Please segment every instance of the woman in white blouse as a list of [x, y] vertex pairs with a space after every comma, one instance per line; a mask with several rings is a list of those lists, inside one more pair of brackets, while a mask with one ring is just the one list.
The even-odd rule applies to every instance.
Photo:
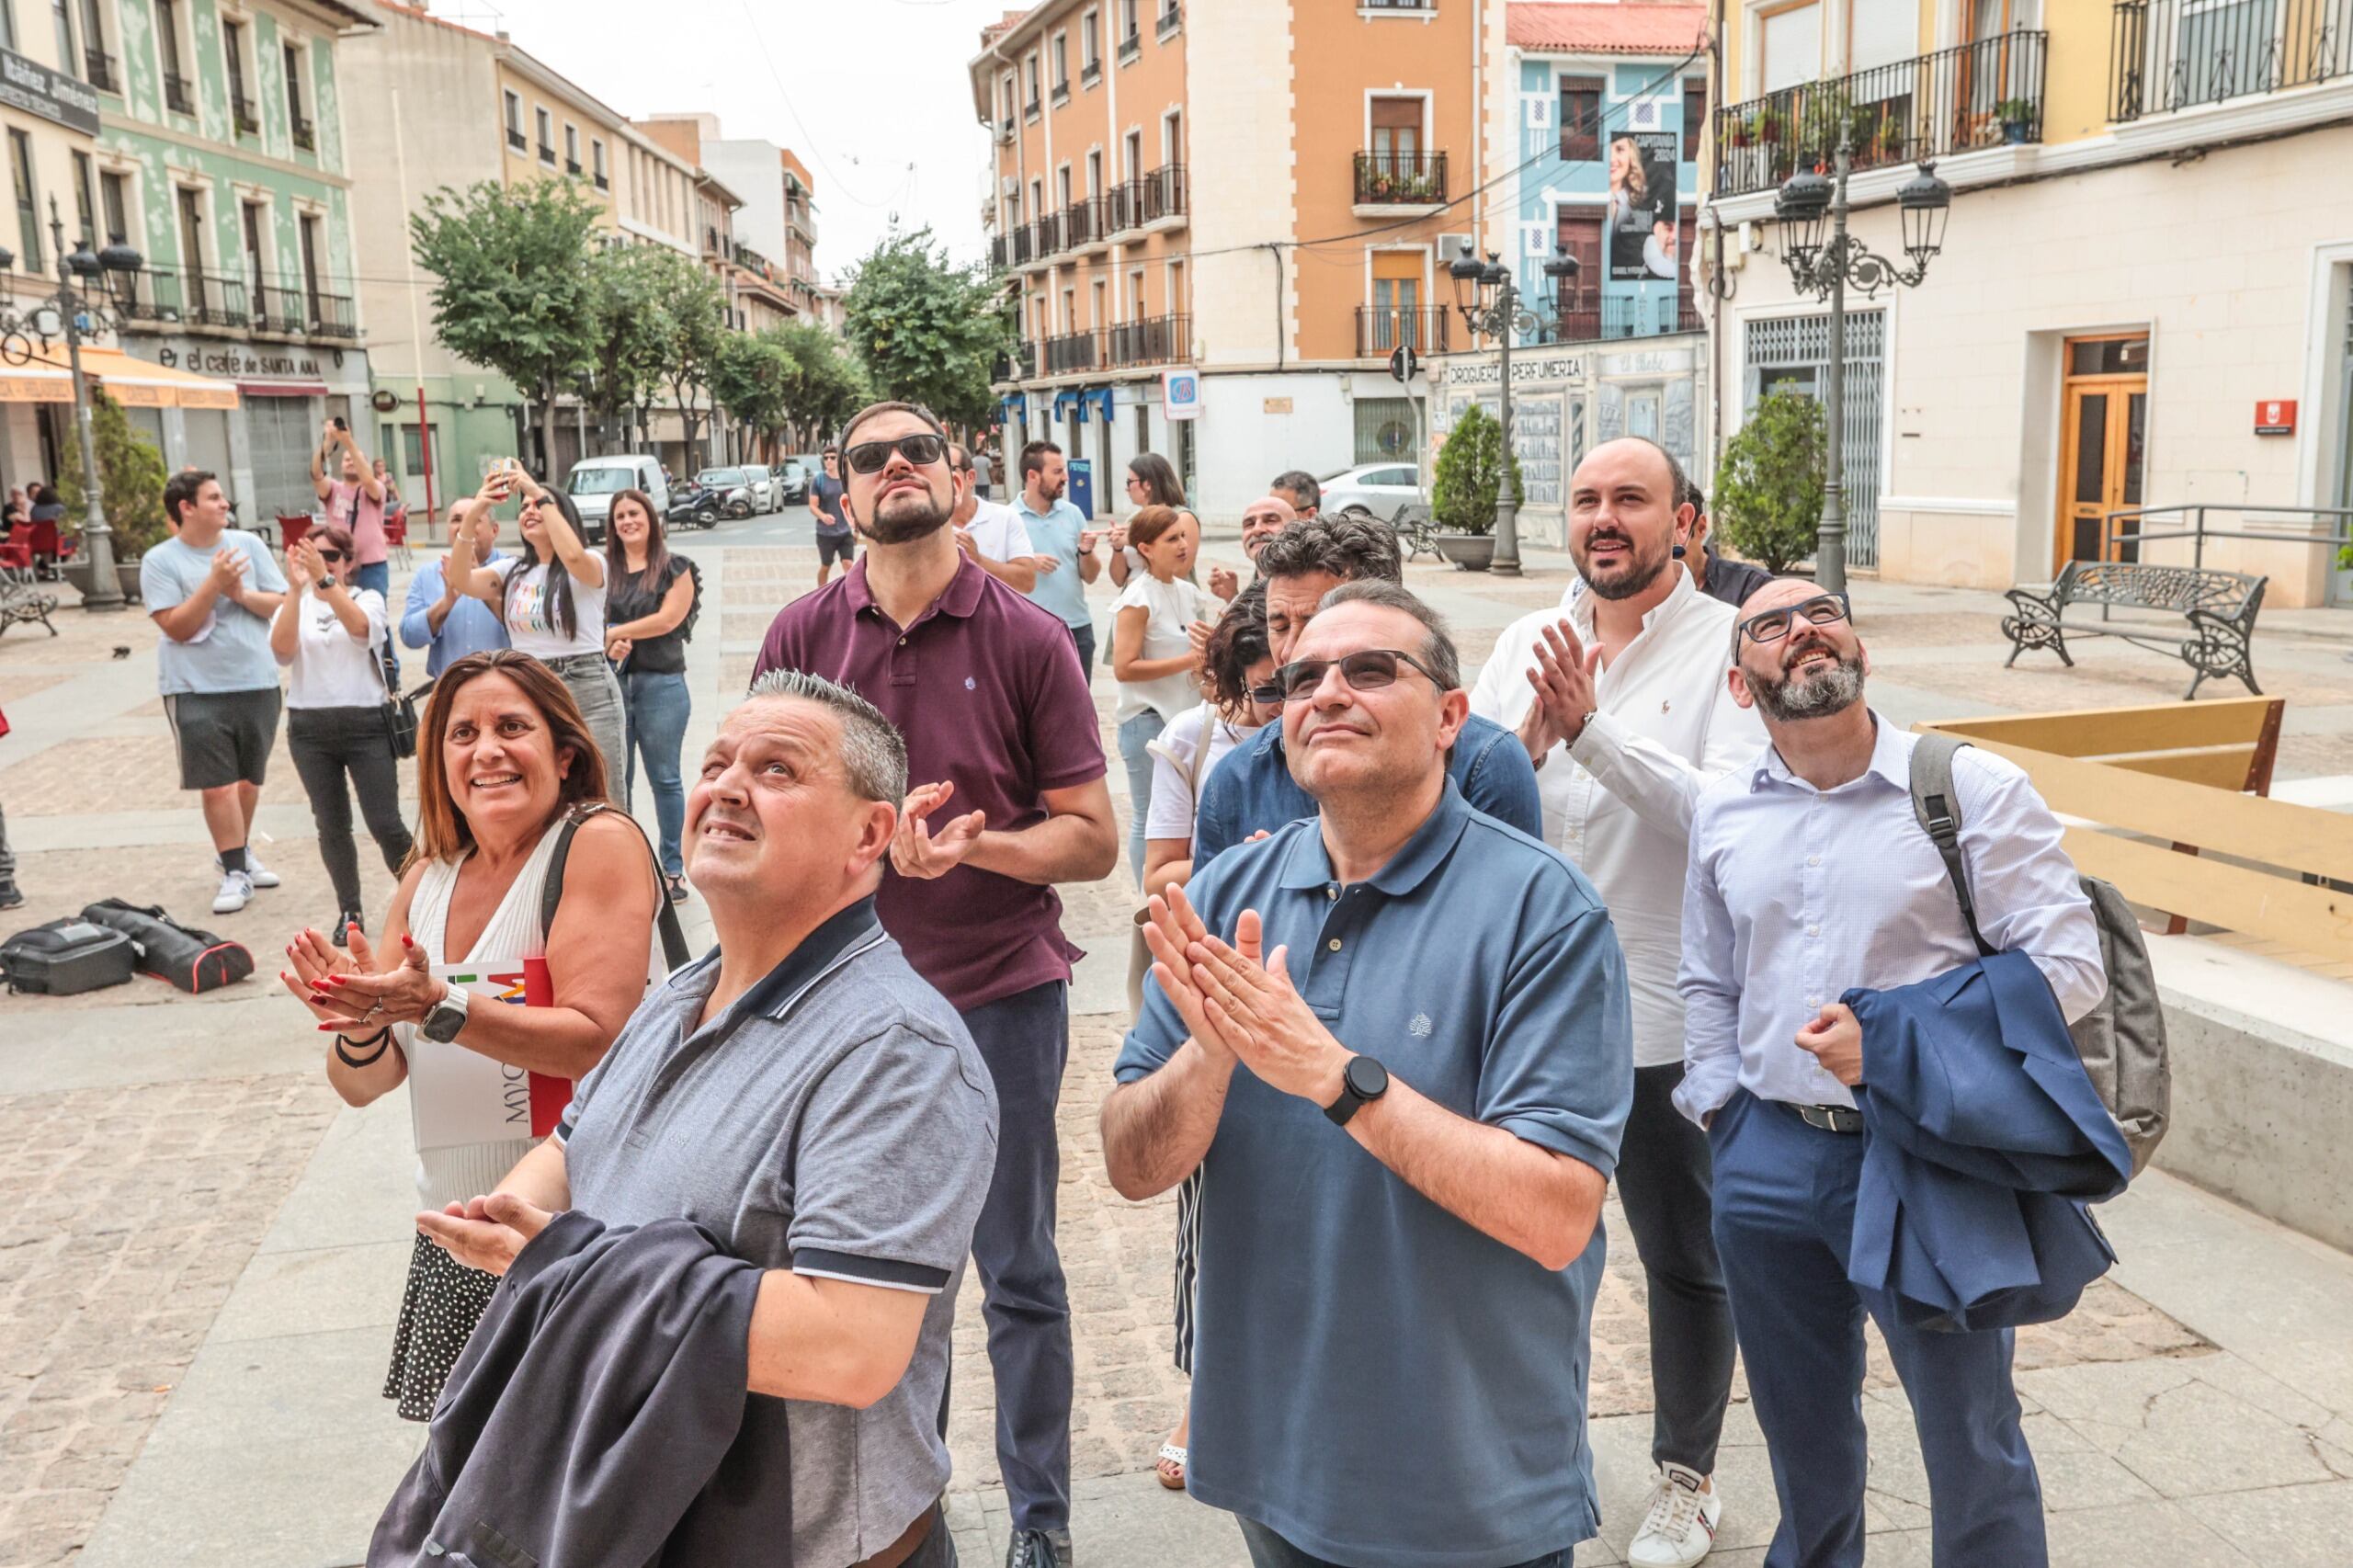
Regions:
[[1188, 515], [1157, 505], [1142, 508], [1128, 524], [1129, 543], [1142, 560], [1144, 570], [1131, 577], [1114, 602], [1113, 669], [1120, 694], [1117, 714], [1119, 746], [1128, 772], [1131, 814], [1129, 858], [1142, 887], [1153, 763], [1147, 749], [1173, 717], [1196, 708], [1200, 699], [1190, 629], [1214, 602], [1188, 578], [1199, 543], [1199, 526]]
[[402, 814], [386, 687], [377, 651], [388, 637], [387, 608], [381, 593], [353, 586], [354, 540], [347, 528], [332, 524], [315, 528], [287, 552], [289, 590], [272, 621], [269, 641], [278, 664], [291, 672], [287, 698], [289, 744], [294, 765], [309, 798], [322, 856], [338, 903], [331, 940], [343, 946], [347, 928], [361, 922], [363, 906], [350, 793], [355, 789], [368, 828], [389, 870], [397, 878], [411, 848], [412, 838]]
[[511, 459], [485, 480], [477, 500], [494, 506], [514, 494], [521, 497], [522, 553], [482, 568], [472, 563], [470, 540], [461, 537], [452, 551], [449, 580], [465, 582], [471, 594], [500, 610], [513, 649], [538, 658], [556, 673], [572, 693], [611, 778], [620, 777], [627, 761], [625, 702], [617, 675], [606, 653], [608, 582], [604, 558], [586, 547], [578, 509], [565, 493], [542, 486]]

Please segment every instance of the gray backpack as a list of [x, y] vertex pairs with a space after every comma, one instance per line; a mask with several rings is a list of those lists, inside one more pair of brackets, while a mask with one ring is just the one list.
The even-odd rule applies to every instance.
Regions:
[[[2164, 1014], [2152, 966], [2138, 922], [2121, 893], [2105, 880], [2086, 876], [2078, 880], [2092, 905], [2108, 985], [2101, 1002], [2070, 1028], [2074, 1042], [2090, 1081], [2124, 1135], [2136, 1176], [2144, 1168], [2164, 1135], [2169, 1119], [2170, 1074]], [[1972, 937], [1984, 956], [1995, 952], [1981, 932], [1958, 841], [1961, 823], [1952, 771], [1953, 755], [1969, 742], [1954, 735], [1932, 732], [1920, 737], [1912, 756], [1911, 791], [1916, 815], [1944, 859]]]

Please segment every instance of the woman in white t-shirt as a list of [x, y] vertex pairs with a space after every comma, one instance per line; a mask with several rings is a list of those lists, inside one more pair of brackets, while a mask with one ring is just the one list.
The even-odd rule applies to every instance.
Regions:
[[608, 585], [605, 560], [586, 547], [579, 512], [567, 494], [541, 486], [512, 459], [487, 478], [477, 501], [494, 506], [512, 494], [521, 496], [522, 553], [483, 569], [466, 562], [470, 592], [500, 610], [513, 648], [546, 663], [570, 689], [603, 757], [608, 778], [620, 778], [627, 765], [625, 699], [606, 648]]
[[269, 627], [270, 644], [278, 664], [291, 673], [287, 699], [289, 743], [293, 763], [308, 794], [322, 856], [338, 903], [331, 940], [341, 947], [348, 927], [361, 923], [363, 907], [350, 794], [356, 789], [364, 819], [389, 871], [397, 877], [410, 851], [412, 839], [402, 812], [384, 679], [377, 651], [388, 637], [387, 608], [381, 593], [350, 583], [356, 566], [353, 536], [339, 524], [315, 528], [286, 554], [289, 588]]
[[1144, 863], [1145, 821], [1152, 780], [1152, 761], [1147, 747], [1160, 735], [1168, 720], [1197, 706], [1200, 697], [1190, 630], [1214, 601], [1187, 578], [1199, 543], [1199, 527], [1189, 517], [1166, 506], [1154, 506], [1141, 509], [1128, 525], [1129, 540], [1144, 565], [1114, 600], [1113, 669], [1120, 695], [1117, 710], [1119, 745], [1128, 771], [1131, 813], [1131, 863], [1141, 888]]

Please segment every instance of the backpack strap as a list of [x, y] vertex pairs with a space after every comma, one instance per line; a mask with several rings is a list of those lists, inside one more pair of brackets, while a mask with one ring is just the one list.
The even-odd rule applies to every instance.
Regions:
[[1934, 843], [1947, 869], [1965, 922], [1982, 956], [1992, 957], [1997, 949], [1988, 943], [1981, 930], [1959, 840], [1961, 820], [1953, 774], [1954, 754], [1971, 743], [1949, 733], [1931, 732], [1921, 736], [1913, 749], [1910, 769], [1910, 792], [1917, 820]]
[[[540, 917], [543, 937], [551, 932], [562, 895], [564, 869], [574, 833], [582, 823], [597, 814], [610, 812], [637, 830], [652, 859], [655, 853], [642, 828], [631, 815], [599, 801], [568, 812], [556, 830], [558, 835], [543, 885]], [[657, 858], [654, 861], [658, 906], [656, 922], [666, 963], [674, 971], [687, 963], [691, 957], [675, 905], [667, 896]]]

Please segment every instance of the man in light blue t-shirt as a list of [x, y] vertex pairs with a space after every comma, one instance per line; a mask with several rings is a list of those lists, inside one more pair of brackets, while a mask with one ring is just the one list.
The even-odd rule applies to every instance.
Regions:
[[188, 470], [170, 478], [163, 500], [176, 534], [144, 553], [141, 565], [142, 599], [161, 634], [158, 659], [159, 685], [179, 757], [182, 790], [198, 791], [223, 878], [212, 911], [230, 914], [244, 907], [256, 888], [276, 887], [279, 879], [254, 859], [249, 846], [252, 824], [281, 710], [278, 667], [269, 645], [269, 627], [288, 585], [267, 544], [254, 534], [228, 528], [229, 503], [214, 474]]
[[1095, 637], [1093, 616], [1086, 602], [1085, 586], [1097, 578], [1102, 563], [1096, 551], [1101, 535], [1086, 527], [1086, 517], [1063, 497], [1067, 481], [1066, 461], [1059, 447], [1049, 441], [1033, 441], [1023, 448], [1020, 459], [1021, 494], [1014, 511], [1027, 528], [1038, 564], [1036, 584], [1027, 597], [1062, 619], [1071, 631], [1083, 668], [1091, 683]]

